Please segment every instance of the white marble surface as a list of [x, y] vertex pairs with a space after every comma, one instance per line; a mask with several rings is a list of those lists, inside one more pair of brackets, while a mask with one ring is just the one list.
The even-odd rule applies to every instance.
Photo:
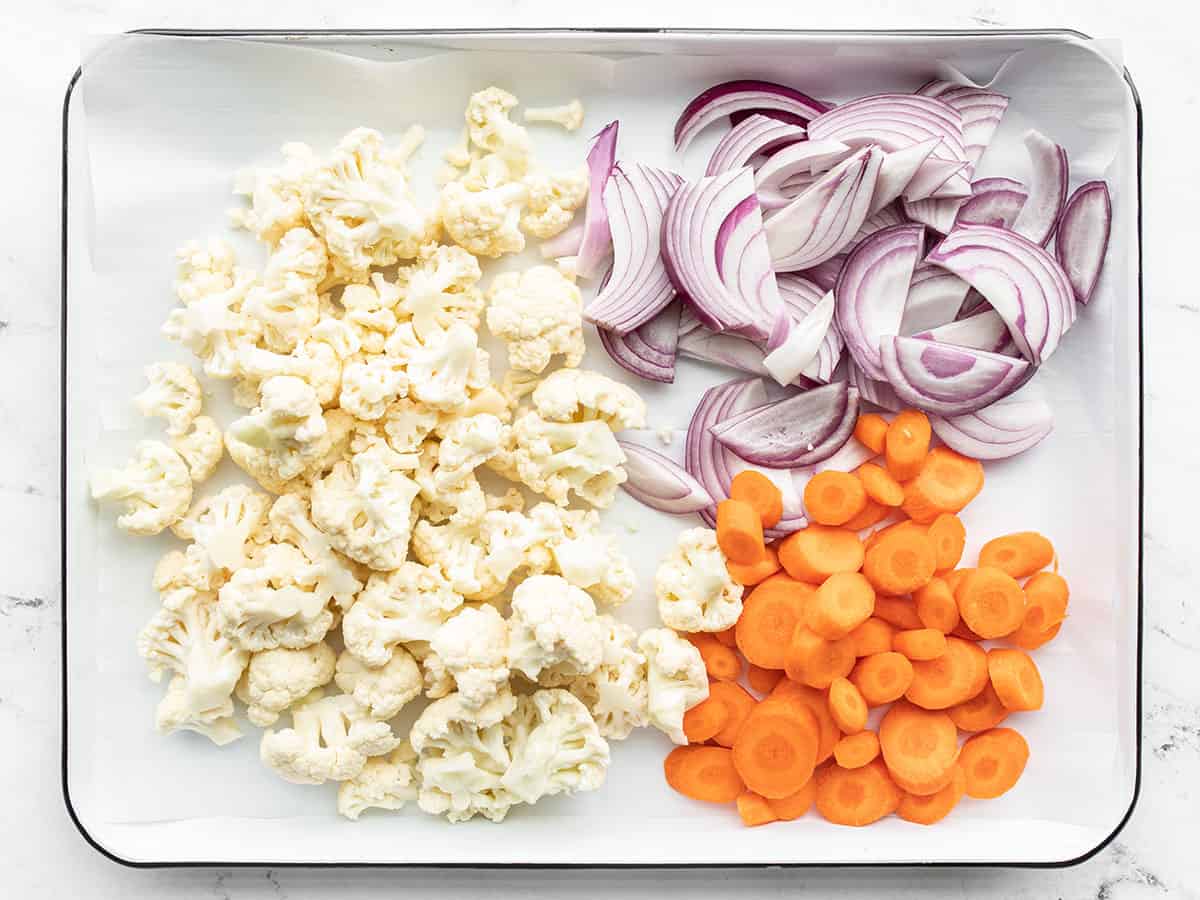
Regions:
[[[0, 824], [5, 896], [300, 898], [417, 894], [575, 897], [598, 893], [777, 896], [806, 889], [822, 897], [893, 896], [1119, 898], [1200, 896], [1200, 856], [1195, 849], [1200, 768], [1200, 615], [1191, 606], [1200, 563], [1193, 513], [1200, 498], [1195, 450], [1200, 433], [1191, 409], [1193, 375], [1162, 360], [1193, 357], [1200, 332], [1200, 303], [1194, 281], [1200, 178], [1196, 174], [1197, 92], [1193, 78], [1200, 10], [1195, 4], [1101, 0], [862, 0], [834, 5], [745, 0], [705, 13], [695, 3], [612, 0], [593, 6], [541, 0], [480, 0], [455, 6], [366, 1], [338, 5], [307, 0], [219, 0], [185, 6], [146, 0], [54, 0], [7, 6], [0, 32], [0, 105], [9, 124], [0, 159], [6, 189], [0, 255], [0, 527], [0, 791], [6, 806]], [[1080, 867], [1063, 871], [983, 871], [603, 873], [333, 872], [238, 870], [133, 871], [108, 862], [84, 844], [64, 812], [59, 781], [58, 379], [59, 151], [61, 98], [86, 34], [140, 27], [394, 27], [495, 25], [998, 27], [1070, 26], [1097, 36], [1120, 38], [1146, 108], [1145, 198], [1146, 404], [1146, 550], [1145, 708], [1142, 798], [1129, 826], [1108, 849]]]

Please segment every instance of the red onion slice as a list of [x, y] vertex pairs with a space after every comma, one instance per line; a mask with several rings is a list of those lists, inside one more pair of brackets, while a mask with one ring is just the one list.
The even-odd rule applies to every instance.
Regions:
[[890, 227], [875, 233], [860, 243], [849, 256], [835, 287], [838, 327], [854, 361], [867, 377], [882, 381], [885, 377], [880, 360], [880, 343], [882, 338], [898, 334], [915, 265], [923, 253], [923, 226], [911, 224]]
[[572, 225], [558, 235], [543, 242], [540, 246], [540, 253], [542, 257], [548, 259], [575, 256], [579, 253], [584, 234], [584, 224], [580, 222]]
[[1035, 243], [1045, 246], [1052, 237], [1065, 203], [1069, 180], [1069, 164], [1066, 150], [1035, 130], [1031, 130], [1026, 133], [1024, 141], [1033, 165], [1033, 173], [1026, 202], [1013, 224], [1012, 229]]
[[970, 161], [972, 168], [976, 166], [990, 142], [1009, 104], [1009, 98], [999, 93], [975, 86], [942, 81], [932, 81], [918, 89], [917, 94], [936, 98], [959, 111], [961, 116], [966, 158]]
[[[832, 290], [835, 286], [848, 254], [840, 253], [810, 268], [797, 273], [787, 273], [806, 278], [824, 291]], [[777, 276], [777, 281], [782, 278], [784, 273]]]
[[1087, 305], [1095, 288], [1107, 253], [1112, 221], [1111, 201], [1106, 183], [1102, 181], [1091, 181], [1078, 188], [1067, 203], [1060, 220], [1056, 239], [1055, 252], [1078, 301]]
[[720, 141], [711, 155], [705, 174], [711, 176], [743, 167], [758, 155], [804, 140], [806, 133], [803, 127], [755, 113], [738, 122]]
[[1011, 457], [1030, 449], [1044, 439], [1053, 430], [1053, 414], [1051, 408], [1043, 399], [1022, 396], [1023, 390], [973, 413], [947, 418], [935, 415], [929, 416], [930, 424], [935, 434], [950, 448], [964, 455], [981, 460], [997, 460]]
[[848, 367], [849, 384], [859, 391], [861, 400], [892, 412], [899, 412], [905, 406], [888, 382], [869, 379], [852, 361]]
[[942, 234], [948, 234], [953, 227], [957, 216], [965, 201], [961, 199], [943, 199], [931, 197], [915, 201], [903, 200], [902, 205], [908, 219], [925, 225]]
[[589, 173], [589, 192], [586, 205], [582, 240], [577, 255], [576, 270], [579, 277], [590, 278], [597, 276], [602, 264], [611, 251], [611, 234], [604, 199], [604, 189], [615, 163], [617, 141], [619, 125], [618, 121], [613, 121], [603, 128], [594, 138], [587, 157], [587, 165]]
[[995, 310], [989, 308], [966, 318], [945, 323], [933, 328], [912, 334], [911, 336], [927, 340], [1006, 355], [1014, 355], [1017, 351], [1006, 323]]
[[903, 192], [904, 199], [912, 201], [943, 197], [952, 198], [970, 196], [970, 186], [963, 174], [969, 164], [962, 160], [950, 160], [931, 155], [926, 160]]
[[648, 322], [631, 332], [621, 335], [602, 329], [597, 329], [603, 346], [614, 361], [623, 368], [642, 378], [663, 383], [674, 383], [681, 303], [676, 300]]
[[762, 405], [725, 419], [710, 427], [710, 432], [728, 449], [749, 462], [775, 469], [794, 468], [818, 463], [840, 449], [852, 433], [858, 410], [858, 392], [843, 382], [835, 382]]
[[613, 268], [607, 282], [584, 310], [584, 317], [599, 327], [621, 334], [629, 333], [651, 319], [676, 295], [660, 255], [663, 213], [671, 196], [684, 179], [672, 172], [636, 164], [625, 169], [616, 165], [605, 188], [604, 200], [612, 236]]
[[936, 266], [923, 262], [915, 266], [904, 305], [903, 315], [898, 334], [911, 335], [919, 331], [952, 322], [960, 309], [970, 287], [964, 280]]
[[762, 345], [732, 333], [715, 333], [705, 327], [686, 309], [677, 348], [679, 355], [701, 361], [724, 366], [753, 375], [771, 377], [763, 362], [765, 353]]
[[641, 503], [657, 510], [673, 514], [687, 514], [712, 506], [716, 501], [694, 477], [671, 459], [656, 451], [626, 440], [617, 439], [626, 456], [625, 469], [627, 480], [621, 484], [622, 488]]
[[[821, 289], [818, 285], [798, 274], [783, 274], [776, 277], [782, 301], [796, 320], [802, 320], [813, 312], [832, 288]], [[835, 321], [826, 330], [814, 362], [803, 370], [802, 374], [807, 378], [820, 383], [828, 383], [833, 377], [834, 371], [842, 355], [844, 343]]]
[[979, 224], [1011, 229], [1029, 197], [1025, 191], [1009, 188], [992, 188], [980, 190], [977, 182], [973, 187], [973, 196], [962, 203], [957, 212], [956, 224]]
[[882, 368], [898, 397], [909, 405], [944, 416], [954, 416], [976, 411], [1009, 394], [1022, 384], [1033, 373], [1025, 360], [963, 347], [957, 347], [917, 338], [896, 336], [881, 343]]
[[934, 153], [953, 160], [966, 161], [961, 114], [951, 106], [937, 99], [917, 95], [884, 93], [853, 100], [819, 115], [808, 124], [810, 139], [835, 139], [856, 147], [875, 145], [888, 152], [900, 150], [933, 138], [940, 139], [944, 146]]
[[887, 154], [882, 162], [869, 213], [874, 214], [898, 199], [911, 182], [928, 158], [941, 143], [940, 139], [931, 139]]
[[805, 374], [818, 362], [821, 349], [832, 327], [835, 308], [834, 294], [828, 292], [804, 317], [789, 316], [779, 321], [790, 323], [788, 327], [780, 329], [783, 333], [778, 339], [767, 342], [769, 351], [763, 359], [763, 364], [772, 377], [781, 385], [792, 384], [801, 374]]
[[757, 80], [733, 80], [710, 87], [691, 100], [678, 118], [674, 130], [675, 149], [681, 153], [699, 132], [717, 120], [744, 111], [773, 114], [789, 113], [802, 123], [819, 115], [828, 108], [825, 104], [789, 87], [772, 82]]

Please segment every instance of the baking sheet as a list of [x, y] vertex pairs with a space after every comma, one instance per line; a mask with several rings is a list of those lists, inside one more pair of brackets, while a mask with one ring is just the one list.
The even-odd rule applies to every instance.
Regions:
[[[294, 42], [130, 35], [99, 40], [89, 50], [71, 118], [66, 493], [69, 736], [67, 780], [73, 808], [90, 835], [114, 854], [135, 861], [650, 864], [893, 862], [1052, 862], [1072, 859], [1104, 841], [1130, 807], [1136, 775], [1137, 477], [1138, 379], [1135, 111], [1111, 46], [1060, 36], [926, 37], [699, 34], [605, 35], [565, 34], [322, 39], [318, 48]], [[190, 358], [158, 335], [173, 299], [174, 248], [187, 239], [226, 234], [249, 261], [262, 260], [262, 248], [225, 227], [233, 172], [245, 165], [271, 163], [285, 140], [302, 140], [324, 152], [347, 130], [364, 123], [394, 137], [416, 120], [429, 135], [413, 169], [426, 188], [443, 150], [457, 138], [467, 95], [494, 81], [534, 106], [580, 96], [589, 115], [583, 132], [536, 129], [538, 155], [550, 166], [578, 161], [588, 135], [613, 118], [621, 119], [620, 155], [698, 175], [720, 130], [710, 128], [680, 161], [670, 146], [670, 122], [688, 98], [709, 84], [731, 77], [767, 77], [834, 99], [880, 90], [905, 90], [957, 70], [1007, 93], [1013, 101], [979, 174], [1028, 175], [1019, 135], [1036, 126], [1068, 148], [1074, 183], [1105, 176], [1113, 190], [1114, 228], [1111, 254], [1096, 297], [1031, 387], [1047, 394], [1057, 414], [1056, 431], [1044, 444], [1014, 461], [988, 466], [988, 488], [966, 515], [972, 553], [984, 537], [1031, 526], [1053, 536], [1073, 591], [1071, 618], [1061, 637], [1037, 655], [1049, 688], [1045, 710], [1013, 719], [1033, 746], [1033, 759], [1018, 789], [991, 803], [963, 802], [950, 827], [929, 831], [893, 819], [860, 833], [809, 818], [785, 827], [747, 831], [730, 810], [703, 810], [665, 788], [660, 766], [667, 739], [648, 731], [615, 746], [607, 785], [596, 794], [516, 809], [503, 827], [480, 821], [454, 827], [413, 810], [347, 824], [334, 814], [334, 785], [306, 789], [282, 782], [258, 762], [256, 733], [222, 750], [193, 735], [159, 738], [151, 717], [161, 689], [147, 681], [132, 638], [158, 603], [148, 576], [173, 539], [128, 539], [85, 499], [86, 466], [123, 460], [137, 439], [158, 433], [131, 405], [145, 363]], [[681, 526], [621, 495], [605, 518], [635, 562], [642, 589], [620, 616], [639, 628], [654, 623], [652, 572]], [[731, 376], [728, 371], [684, 360], [675, 386], [637, 386], [648, 401], [653, 429], [680, 429], [702, 390]], [[224, 423], [233, 415], [226, 386], [211, 382], [210, 410]], [[587, 365], [626, 380], [591, 339]], [[529, 254], [488, 268], [488, 273], [531, 263]], [[240, 479], [227, 460], [219, 478]]]

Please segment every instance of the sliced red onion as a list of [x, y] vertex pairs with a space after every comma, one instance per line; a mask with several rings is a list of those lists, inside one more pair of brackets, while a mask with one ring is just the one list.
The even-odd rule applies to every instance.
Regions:
[[838, 327], [854, 361], [867, 377], [882, 381], [885, 377], [880, 360], [880, 339], [899, 333], [908, 291], [915, 265], [923, 253], [924, 231], [921, 225], [909, 224], [883, 229], [861, 242], [848, 257], [835, 288]]
[[918, 89], [917, 93], [925, 96], [934, 97], [946, 103], [960, 112], [961, 116], [966, 157], [974, 168], [979, 161], [990, 142], [1009, 103], [1009, 98], [999, 93], [975, 86], [942, 81], [932, 81]]
[[989, 308], [990, 306], [985, 297], [972, 287], [968, 292], [958, 313], [956, 319], [963, 319]]
[[640, 377], [657, 382], [670, 383], [674, 381], [681, 303], [675, 300], [656, 316], [635, 330], [621, 336], [604, 329], [597, 329], [603, 346], [613, 360], [623, 368]]
[[994, 190], [1013, 190], [1021, 193], [1028, 194], [1024, 184], [1018, 180], [1011, 178], [999, 176], [977, 179], [971, 183], [973, 194]]
[[915, 266], [909, 286], [898, 334], [911, 335], [919, 331], [952, 322], [957, 314], [970, 287], [965, 281], [937, 266], [923, 262]]
[[[782, 301], [796, 320], [801, 321], [814, 312], [818, 305], [822, 303], [830, 289], [822, 289], [813, 282], [798, 274], [782, 274], [776, 277]], [[801, 372], [805, 377], [820, 383], [828, 383], [833, 379], [834, 371], [842, 355], [844, 343], [835, 321], [827, 329], [814, 361]]]
[[992, 188], [980, 190], [977, 182], [973, 187], [973, 196], [962, 203], [957, 212], [956, 224], [974, 224], [991, 225], [1002, 228], [1011, 229], [1027, 200], [1027, 195], [1024, 191], [1010, 188]]
[[740, 121], [723, 137], [714, 150], [708, 164], [705, 175], [712, 176], [748, 165], [756, 156], [805, 139], [805, 131], [803, 127], [758, 114], [753, 114]]
[[932, 155], [925, 160], [917, 173], [905, 188], [903, 195], [906, 200], [914, 201], [927, 199], [950, 198], [970, 196], [970, 186], [963, 174], [969, 165], [966, 161], [945, 159]]
[[1030, 184], [1027, 201], [1011, 227], [1014, 231], [1045, 247], [1052, 237], [1065, 203], [1069, 180], [1069, 164], [1066, 150], [1035, 130], [1031, 130], [1026, 133], [1024, 141], [1033, 165], [1033, 174]]
[[951, 271], [972, 285], [1004, 319], [1022, 355], [1036, 366], [1045, 361], [1055, 350], [1062, 336], [1076, 319], [1076, 303], [1068, 279], [1056, 261], [1041, 247], [1013, 231], [987, 226], [974, 225], [955, 228], [927, 257], [926, 261]]
[[1014, 391], [1033, 373], [1025, 360], [963, 347], [957, 347], [917, 338], [896, 336], [881, 343], [881, 354], [884, 371], [897, 396], [908, 405], [944, 416], [954, 416], [976, 411]]
[[948, 233], [953, 228], [957, 215], [965, 202], [962, 198], [952, 199], [942, 199], [930, 197], [915, 201], [903, 200], [902, 205], [908, 219], [925, 225], [942, 234]]
[[892, 412], [898, 412], [905, 407], [888, 382], [869, 379], [851, 360], [847, 372], [850, 385], [859, 391], [861, 400]]
[[613, 121], [603, 128], [594, 138], [587, 157], [587, 164], [589, 175], [589, 190], [585, 212], [583, 235], [577, 254], [576, 271], [580, 278], [592, 278], [598, 274], [601, 266], [611, 251], [611, 236], [604, 196], [606, 184], [615, 164], [619, 121]]
[[728, 449], [749, 462], [769, 468], [780, 469], [811, 465], [829, 457], [843, 445], [852, 433], [858, 410], [858, 392], [843, 382], [835, 382], [768, 403], [725, 419], [710, 427], [711, 433]]
[[966, 456], [981, 460], [997, 460], [1011, 457], [1030, 449], [1046, 437], [1053, 428], [1053, 412], [1043, 399], [1023, 396], [1026, 392], [1022, 390], [973, 413], [947, 418], [935, 415], [928, 416], [932, 430], [950, 448]]
[[928, 140], [887, 154], [882, 162], [869, 213], [874, 214], [895, 201], [909, 185], [927, 159], [941, 143], [940, 139], [932, 138]]
[[694, 477], [671, 459], [656, 451], [626, 440], [617, 439], [626, 456], [625, 469], [627, 480], [621, 484], [622, 488], [641, 503], [657, 510], [673, 514], [687, 514], [712, 506], [716, 501]]
[[832, 257], [849, 244], [866, 219], [883, 156], [877, 148], [864, 148], [837, 166], [785, 207], [772, 215], [766, 225], [767, 242], [775, 268], [780, 271], [795, 271], [808, 269]]
[[768, 343], [768, 352], [763, 359], [763, 364], [772, 377], [781, 385], [791, 384], [802, 374], [808, 372], [819, 360], [820, 351], [831, 329], [835, 310], [835, 300], [832, 292], [828, 292], [804, 317], [797, 319], [790, 316], [780, 320], [790, 322], [789, 327], [779, 329], [780, 334], [773, 334]]
[[904, 224], [909, 221], [903, 212], [900, 203], [891, 203], [874, 212], [865, 220], [853, 239], [855, 244], [878, 231], [895, 225]]
[[935, 138], [940, 139], [944, 146], [934, 153], [948, 159], [963, 161], [967, 159], [963, 142], [962, 117], [957, 110], [938, 99], [917, 95], [884, 93], [853, 100], [815, 117], [808, 125], [810, 139], [835, 139], [856, 147], [875, 145], [889, 153]]
[[584, 233], [584, 224], [580, 222], [572, 225], [558, 235], [543, 242], [540, 246], [541, 256], [546, 259], [576, 256], [582, 244]]
[[1097, 283], [1106, 255], [1112, 223], [1111, 201], [1106, 183], [1102, 181], [1091, 181], [1078, 188], [1067, 203], [1060, 219], [1057, 234], [1055, 252], [1078, 301], [1085, 304], [1089, 301]]
[[784, 197], [788, 188], [810, 180], [817, 174], [825, 172], [836, 163], [842, 161], [853, 152], [851, 148], [838, 141], [821, 141], [807, 140], [787, 145], [774, 153], [757, 168], [755, 175], [756, 189], [761, 198], [771, 198], [772, 204], [778, 204]]
[[[797, 273], [786, 273], [802, 276], [816, 285], [824, 292], [833, 289], [844, 265], [847, 254], [841, 253], [810, 268]], [[777, 276], [777, 281], [783, 277], [783, 273]], [[861, 239], [856, 237], [856, 241]]]
[[765, 352], [762, 345], [733, 333], [715, 333], [704, 327], [686, 308], [681, 324], [678, 346], [679, 355], [698, 360], [728, 367], [748, 374], [771, 377], [763, 362]]
[[621, 334], [629, 333], [651, 319], [671, 301], [676, 294], [659, 254], [663, 213], [671, 196], [684, 180], [673, 172], [636, 164], [628, 167], [615, 166], [606, 186], [604, 201], [612, 237], [613, 267], [607, 282], [584, 310], [584, 317], [599, 327]]
[[996, 311], [989, 308], [966, 318], [945, 323], [933, 328], [912, 334], [912, 336], [926, 340], [1007, 355], [1016, 354], [1016, 346], [1005, 322]]
[[748, 110], [770, 114], [777, 112], [788, 113], [800, 121], [808, 121], [826, 110], [826, 105], [794, 89], [772, 82], [756, 80], [734, 80], [715, 85], [702, 92], [689, 102], [677, 120], [674, 130], [675, 150], [682, 152], [695, 136], [710, 124], [726, 116]]

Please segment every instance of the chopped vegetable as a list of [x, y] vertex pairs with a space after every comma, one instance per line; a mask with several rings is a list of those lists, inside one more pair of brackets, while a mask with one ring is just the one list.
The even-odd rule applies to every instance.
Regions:
[[858, 658], [891, 651], [895, 628], [883, 619], [873, 616], [852, 631], [849, 636], [854, 644], [855, 654]]
[[683, 731], [690, 744], [702, 744], [710, 740], [724, 728], [729, 718], [729, 709], [722, 703], [713, 701], [710, 687], [710, 697], [685, 711], [683, 719]]
[[1013, 231], [1042, 246], [1048, 244], [1060, 219], [1066, 199], [1069, 180], [1069, 165], [1066, 150], [1034, 129], [1025, 133], [1024, 142], [1033, 165], [1033, 174], [1027, 200], [1012, 226]]
[[772, 578], [757, 586], [744, 600], [743, 610], [736, 627], [737, 645], [742, 654], [754, 665], [769, 669], [783, 669], [793, 633], [798, 625], [805, 621], [807, 604], [814, 591], [809, 585], [799, 581]]
[[937, 560], [936, 567], [939, 572], [952, 569], [959, 563], [965, 545], [966, 531], [959, 517], [951, 513], [943, 513], [933, 520], [925, 531], [934, 546]]
[[850, 676], [850, 680], [868, 705], [874, 707], [893, 702], [906, 694], [912, 682], [914, 674], [913, 664], [901, 654], [890, 650], [869, 655], [858, 660]]
[[871, 617], [875, 604], [875, 594], [870, 583], [862, 574], [853, 572], [831, 574], [818, 588], [807, 604], [805, 621], [809, 629], [822, 638], [835, 641], [845, 637], [861, 624]]
[[882, 536], [866, 551], [863, 567], [863, 573], [874, 588], [881, 593], [889, 595], [907, 594], [926, 585], [935, 573], [937, 560], [934, 545], [924, 533], [916, 529], [895, 529]]
[[984, 479], [983, 469], [980, 463], [945, 448], [938, 447], [931, 450], [917, 475], [905, 485], [905, 500], [902, 508], [916, 523], [929, 524], [943, 513], [959, 513], [982, 490]]
[[996, 728], [973, 736], [962, 747], [960, 760], [965, 776], [965, 790], [967, 795], [979, 799], [991, 799], [1004, 794], [1014, 786], [1023, 772], [1029, 756], [1029, 745], [1018, 732], [1009, 728]]
[[1103, 181], [1091, 181], [1079, 187], [1068, 200], [1059, 220], [1055, 248], [1056, 257], [1071, 285], [1078, 302], [1085, 304], [1089, 302], [1099, 278], [1107, 252], [1112, 222], [1111, 203], [1107, 186]]
[[841, 733], [830, 712], [825, 692], [802, 684], [789, 678], [783, 678], [772, 692], [772, 699], [792, 703], [810, 711], [817, 721], [819, 732], [818, 764], [825, 763], [832, 755], [834, 746], [841, 737]]
[[854, 531], [839, 528], [817, 525], [812, 525], [786, 537], [779, 545], [779, 559], [784, 568], [791, 577], [814, 584], [821, 584], [831, 575], [841, 572], [856, 572], [862, 567], [864, 559], [863, 545]]
[[594, 138], [587, 157], [589, 179], [582, 240], [576, 257], [575, 270], [581, 278], [592, 278], [598, 274], [601, 265], [613, 248], [608, 214], [605, 205], [605, 187], [615, 165], [619, 122], [613, 121], [604, 127]]
[[912, 681], [904, 695], [912, 703], [927, 710], [942, 710], [962, 703], [976, 696], [988, 682], [987, 655], [976, 643], [955, 637], [948, 637], [946, 652], [934, 660], [912, 662]]
[[1000, 700], [990, 681], [975, 697], [948, 708], [947, 712], [959, 730], [967, 732], [985, 731], [995, 727], [1007, 718], [1009, 711]]
[[680, 301], [675, 301], [667, 306], [663, 311], [638, 328], [621, 336], [602, 328], [598, 331], [602, 346], [613, 360], [624, 369], [643, 379], [665, 383], [673, 383], [675, 375], [675, 362], [679, 335]]
[[737, 797], [736, 802], [738, 813], [744, 825], [751, 827], [767, 824], [775, 821], [779, 818], [771, 807], [769, 801], [760, 795], [746, 790]]
[[[869, 709], [859, 690], [847, 678], [841, 677], [831, 682], [829, 690], [829, 702], [830, 712], [841, 731], [846, 734], [854, 734], [860, 732], [866, 727]], [[840, 765], [846, 764], [839, 760]]]
[[878, 735], [883, 758], [891, 775], [916, 789], [910, 792], [923, 794], [939, 789], [958, 755], [957, 730], [949, 715], [944, 712], [923, 709], [908, 703], [901, 702], [893, 705], [884, 716], [880, 724]]
[[834, 749], [834, 758], [837, 765], [845, 769], [858, 769], [868, 764], [878, 757], [880, 753], [880, 742], [875, 732], [867, 730], [859, 730], [840, 739]]
[[727, 715], [725, 725], [714, 735], [713, 739], [719, 746], [732, 747], [745, 721], [755, 707], [757, 702], [746, 690], [736, 683], [726, 682], [713, 682], [710, 686], [710, 695], [709, 700], [720, 704], [725, 707]]
[[858, 408], [858, 391], [842, 382], [836, 382], [789, 396], [720, 421], [711, 427], [712, 434], [726, 447], [748, 462], [772, 468], [793, 468], [819, 463], [833, 455], [848, 441], [857, 418]]
[[679, 465], [661, 453], [629, 441], [618, 439], [618, 443], [625, 454], [625, 469], [628, 479], [621, 484], [622, 488], [640, 502], [654, 509], [675, 514], [685, 514], [709, 507], [713, 504], [713, 499], [701, 484]]
[[738, 774], [749, 789], [767, 798], [785, 798], [801, 789], [813, 775], [819, 746], [819, 728], [817, 720], [811, 711], [786, 702], [768, 699], [756, 705], [742, 725], [732, 750], [733, 762]]
[[874, 616], [883, 620], [897, 630], [915, 630], [923, 627], [914, 603], [907, 598], [877, 594], [874, 612]]
[[854, 435], [857, 440], [875, 454], [880, 455], [884, 453], [884, 443], [889, 426], [889, 422], [877, 413], [864, 413], [859, 416], [855, 426]]
[[751, 688], [761, 694], [770, 694], [785, 675], [781, 670], [763, 668], [752, 664], [748, 667], [747, 680]]
[[931, 429], [928, 418], [920, 410], [903, 410], [893, 420], [886, 431], [884, 452], [889, 471], [896, 480], [902, 482], [910, 480], [919, 473], [927, 458], [931, 436]]
[[762, 560], [765, 555], [762, 522], [755, 508], [749, 504], [738, 500], [730, 499], [721, 501], [717, 506], [717, 518], [716, 531], [718, 545], [725, 556], [733, 562], [745, 565], [752, 565]]
[[1025, 612], [1025, 595], [1021, 587], [1013, 577], [998, 569], [984, 566], [972, 570], [964, 577], [955, 590], [955, 596], [963, 623], [983, 639], [1001, 638], [1014, 632], [1021, 626]]
[[906, 793], [899, 802], [896, 812], [897, 816], [907, 821], [923, 825], [933, 825], [945, 818], [954, 808], [964, 795], [966, 787], [966, 777], [961, 765], [956, 763], [952, 768], [953, 772], [949, 783], [938, 791], [927, 796]]
[[1033, 711], [1041, 708], [1044, 700], [1044, 686], [1039, 670], [1030, 656], [1020, 649], [996, 648], [988, 651], [988, 670], [991, 684], [1004, 707], [1011, 711]]
[[850, 826], [863, 826], [868, 825], [894, 812], [899, 804], [902, 794], [889, 775], [886, 766], [877, 758], [871, 762], [857, 769], [847, 769], [835, 764], [825, 768], [818, 774], [815, 804], [820, 815], [831, 823]]
[[981, 548], [979, 556], [979, 565], [996, 568], [1015, 578], [1027, 577], [1050, 565], [1054, 559], [1054, 549], [1050, 541], [1037, 532], [1028, 531], [1006, 535], [990, 540]]
[[1027, 392], [1021, 390], [974, 413], [950, 418], [930, 417], [932, 429], [949, 448], [968, 457], [983, 460], [997, 460], [1017, 455], [1035, 446], [1049, 434], [1053, 427], [1053, 413], [1048, 404], [1038, 398], [1022, 396]]
[[716, 803], [733, 803], [746, 787], [733, 764], [732, 751], [722, 747], [700, 746], [676, 747], [668, 756], [664, 764], [664, 770], [668, 784], [681, 794], [695, 800]]
[[816, 774], [802, 788], [787, 797], [767, 800], [768, 804], [778, 819], [782, 821], [792, 821], [805, 815], [812, 806], [816, 796]]
[[816, 474], [807, 483], [803, 493], [805, 510], [810, 521], [823, 525], [842, 526], [863, 511], [867, 502], [867, 494], [860, 479], [849, 473], [827, 470]]
[[763, 556], [758, 562], [750, 564], [735, 563], [731, 561], [727, 561], [727, 569], [732, 579], [738, 584], [745, 586], [754, 586], [780, 571], [781, 567], [778, 558], [777, 551], [767, 544], [764, 548]]
[[847, 637], [827, 641], [805, 626], [798, 626], [792, 636], [785, 662], [785, 670], [789, 678], [811, 687], [826, 689], [834, 679], [849, 675], [855, 664], [854, 643]]
[[893, 641], [893, 649], [913, 661], [919, 661], [935, 659], [944, 654], [947, 648], [945, 635], [941, 630], [931, 628], [901, 631], [896, 634]]
[[735, 80], [722, 83], [706, 89], [690, 101], [676, 121], [674, 131], [675, 149], [682, 152], [697, 134], [709, 125], [726, 116], [745, 111], [762, 112], [773, 117], [802, 124], [824, 112], [828, 106], [796, 90], [773, 82], [757, 80]]
[[861, 466], [856, 470], [856, 474], [861, 482], [868, 498], [873, 501], [887, 507], [899, 507], [904, 501], [904, 488], [886, 469], [872, 463], [868, 463]]
[[930, 582], [913, 593], [913, 597], [916, 613], [923, 626], [948, 634], [952, 632], [959, 623], [960, 617], [957, 604], [952, 590], [943, 578], [933, 577]]

